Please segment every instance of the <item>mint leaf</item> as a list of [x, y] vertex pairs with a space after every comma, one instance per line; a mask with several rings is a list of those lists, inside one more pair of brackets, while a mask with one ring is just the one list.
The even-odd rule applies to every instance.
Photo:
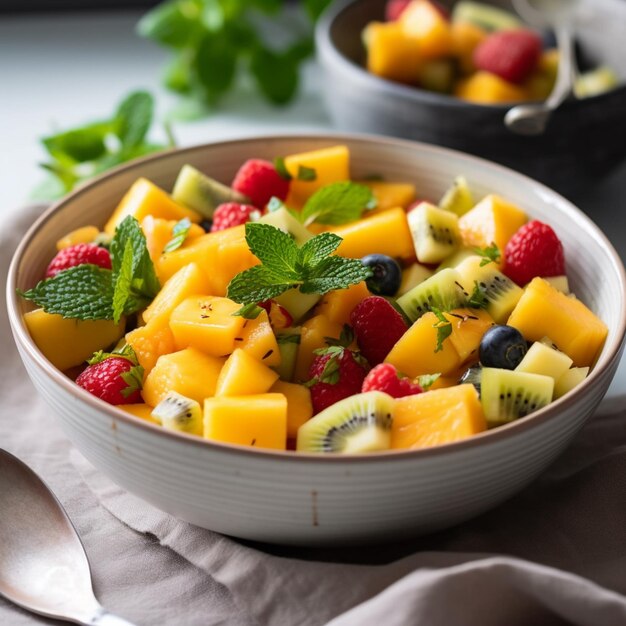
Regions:
[[173, 236], [163, 249], [163, 253], [171, 252], [181, 247], [188, 235], [191, 227], [191, 221], [187, 218], [183, 218], [173, 227], [172, 234]]
[[293, 57], [289, 50], [281, 51], [276, 51], [259, 43], [254, 49], [249, 67], [259, 89], [268, 100], [274, 104], [283, 105], [287, 103], [295, 96], [299, 83], [299, 77], [298, 72], [299, 60]]
[[331, 233], [321, 233], [304, 243], [299, 250], [298, 257], [298, 263], [302, 266], [315, 265], [337, 250], [341, 243], [342, 239], [338, 235]]
[[245, 305], [232, 314], [234, 316], [240, 316], [246, 319], [255, 319], [261, 314], [264, 309], [254, 302], [249, 304]]
[[120, 320], [131, 294], [133, 273], [133, 248], [131, 239], [127, 239], [124, 250], [121, 265], [117, 274], [114, 285], [113, 300], [113, 318], [116, 323]]
[[63, 315], [63, 317], [84, 320], [113, 319], [113, 310], [112, 306], [113, 292], [111, 277], [111, 271], [91, 264], [84, 264], [63, 270], [53, 277], [39, 282], [35, 287], [25, 292], [17, 291], [21, 296], [32, 301], [38, 306], [43, 308], [46, 313]]
[[298, 247], [289, 234], [269, 224], [248, 222], [245, 227], [246, 240], [251, 251], [263, 264], [268, 274], [275, 276], [276, 281], [287, 282], [297, 282], [300, 277], [297, 266], [298, 260]]
[[427, 391], [436, 381], [441, 375], [439, 372], [434, 374], [427, 374], [417, 377], [418, 384], [422, 389], [423, 391]]
[[437, 329], [437, 340], [435, 353], [443, 350], [443, 342], [452, 334], [452, 324], [439, 309], [433, 307], [432, 311], [437, 318], [437, 322], [432, 326]]
[[342, 224], [358, 220], [364, 211], [374, 208], [376, 204], [376, 200], [372, 192], [367, 186], [349, 181], [344, 181], [330, 184], [320, 188], [306, 202], [301, 213], [301, 220], [306, 225], [316, 222], [323, 224], [334, 225]]
[[276, 157], [273, 161], [274, 166], [279, 176], [285, 180], [289, 181], [293, 179], [286, 166], [284, 157]]
[[227, 297], [236, 302], [242, 304], [258, 303], [258, 302], [274, 298], [291, 288], [297, 285], [295, 282], [275, 282], [276, 274], [262, 265], [252, 267], [238, 274], [230, 281], [227, 291]]
[[484, 292], [481, 288], [475, 279], [473, 290], [468, 299], [468, 307], [472, 308], [481, 309], [485, 309], [489, 306], [489, 301], [486, 296]]
[[152, 96], [148, 93], [144, 91], [138, 91], [131, 94], [121, 102], [118, 108], [115, 118], [117, 129], [116, 133], [122, 143], [123, 149], [135, 148], [142, 143], [152, 123], [154, 108], [154, 101]]
[[309, 273], [305, 281], [300, 287], [301, 293], [317, 293], [322, 295], [336, 289], [344, 289], [351, 285], [364, 281], [372, 275], [371, 269], [362, 264], [361, 259], [350, 259], [337, 256], [331, 256], [315, 266]]
[[301, 181], [307, 181], [305, 182], [315, 181], [317, 178], [317, 173], [315, 169], [307, 166], [299, 165], [297, 175], [297, 179]]
[[499, 263], [501, 259], [501, 253], [496, 243], [492, 241], [491, 245], [484, 248], [474, 248], [473, 251], [478, 255], [482, 257], [479, 267], [483, 267], [491, 262]]

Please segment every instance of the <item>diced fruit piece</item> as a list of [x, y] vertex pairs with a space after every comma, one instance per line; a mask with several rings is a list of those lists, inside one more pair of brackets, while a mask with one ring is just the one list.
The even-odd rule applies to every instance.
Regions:
[[246, 320], [242, 317], [232, 315], [241, 308], [238, 304], [226, 298], [210, 296], [192, 296], [182, 301], [172, 312], [170, 318], [170, 325], [178, 350], [193, 346], [209, 355], [217, 357], [226, 356], [232, 353], [236, 346], [236, 337], [240, 337]]
[[99, 234], [99, 229], [95, 226], [84, 226], [70, 232], [56, 242], [56, 247], [58, 251], [82, 243], [92, 243]]
[[479, 363], [478, 365], [473, 365], [463, 372], [461, 376], [458, 380], [458, 385], [469, 384], [473, 385], [477, 392], [480, 398], [481, 387], [482, 367]]
[[359, 348], [364, 356], [372, 366], [382, 362], [396, 343], [404, 335], [408, 327], [407, 323], [400, 312], [396, 310], [390, 302], [381, 296], [372, 296], [363, 300], [355, 307], [350, 316], [350, 323], [354, 330]]
[[391, 364], [387, 363], [381, 363], [373, 368], [366, 376], [362, 385], [362, 392], [375, 391], [381, 391], [395, 398], [422, 393], [422, 389], [419, 384], [404, 376]]
[[203, 416], [201, 406], [197, 401], [173, 391], [166, 395], [152, 411], [152, 417], [159, 421], [165, 429], [201, 436], [203, 433]]
[[552, 377], [556, 384], [563, 374], [568, 371], [572, 364], [572, 360], [565, 354], [558, 350], [548, 346], [541, 342], [534, 342], [520, 363], [515, 369], [516, 371], [532, 373], [544, 375]]
[[402, 296], [410, 291], [419, 284], [430, 278], [433, 274], [432, 270], [418, 263], [414, 263], [404, 270], [402, 276], [401, 284], [397, 295]]
[[285, 450], [287, 435], [287, 401], [284, 395], [277, 392], [250, 396], [209, 398], [204, 401], [204, 437], [219, 442], [261, 448]]
[[454, 180], [452, 185], [444, 194], [439, 203], [439, 208], [443, 210], [454, 212], [459, 217], [465, 214], [475, 206], [475, 200], [465, 176], [457, 176]]
[[236, 349], [225, 362], [217, 381], [215, 396], [240, 396], [266, 393], [278, 379], [278, 374], [242, 349]]
[[384, 296], [394, 296], [399, 289], [402, 277], [402, 271], [397, 261], [389, 256], [381, 254], [370, 254], [362, 257], [361, 262], [372, 271], [372, 276], [366, 279], [366, 286], [371, 293]]
[[[146, 245], [151, 259], [156, 265], [165, 247], [173, 236], [173, 230], [178, 222], [174, 220], [167, 220], [160, 218], [155, 218], [148, 214], [141, 222], [141, 228], [146, 239]], [[204, 230], [200, 225], [192, 224], [188, 232], [184, 241], [189, 242], [204, 234]]]
[[396, 22], [370, 22], [364, 32], [364, 38], [367, 50], [367, 68], [369, 72], [382, 78], [407, 83], [416, 83], [422, 58], [419, 40], [405, 32], [401, 25]]
[[294, 321], [297, 322], [303, 318], [319, 301], [321, 296], [318, 294], [303, 294], [296, 288], [292, 288], [273, 299], [288, 311]]
[[466, 305], [466, 297], [461, 286], [460, 275], [455, 269], [447, 268], [435, 274], [416, 286], [410, 291], [397, 299], [397, 303], [402, 309], [410, 320], [414, 321], [433, 308], [445, 311]]
[[452, 15], [452, 21], [455, 23], [466, 23], [473, 24], [482, 29], [489, 31], [493, 31], [518, 28], [523, 26], [519, 19], [513, 14], [503, 9], [480, 2], [475, 2], [468, 0], [463, 0], [455, 5]]
[[558, 291], [543, 279], [537, 277], [528, 285], [509, 319], [508, 324], [517, 328], [527, 340], [538, 341], [547, 336], [554, 342], [558, 349], [566, 353], [573, 361], [576, 367], [593, 366], [603, 346], [608, 332], [606, 325], [583, 303]]
[[313, 414], [310, 390], [303, 385], [280, 381], [276, 381], [270, 390], [271, 393], [279, 393], [285, 396], [287, 400], [287, 437], [291, 439], [295, 439], [299, 428], [311, 418]]
[[489, 332], [494, 323], [494, 321], [487, 311], [477, 309], [455, 309], [451, 311], [442, 313], [451, 325], [450, 341], [458, 354], [462, 363], [471, 358], [476, 359], [481, 341], [485, 334]]
[[512, 235], [505, 248], [505, 254], [504, 273], [519, 285], [525, 285], [536, 276], [546, 277], [563, 275], [565, 271], [565, 264], [563, 246], [553, 229], [548, 225], [537, 220], [533, 220], [524, 225]]
[[483, 367], [481, 381], [481, 403], [489, 428], [508, 423], [525, 416], [548, 405], [552, 400], [554, 385], [553, 377], [502, 369]]
[[401, 24], [405, 33], [413, 37], [418, 41], [421, 55], [425, 58], [436, 58], [448, 55], [452, 50], [452, 36], [449, 21], [440, 9], [428, 0], [414, 0], [402, 13], [397, 23]]
[[537, 67], [542, 52], [542, 41], [538, 34], [528, 29], [516, 29], [496, 32], [488, 36], [474, 51], [474, 63], [479, 70], [490, 72], [511, 83], [521, 84]]
[[446, 375], [459, 367], [461, 360], [449, 337], [442, 342], [441, 349], [437, 350], [437, 325], [439, 321], [434, 313], [428, 312], [421, 316], [404, 334], [394, 346], [384, 361], [393, 364], [397, 369], [412, 378], [425, 374], [439, 373]]
[[192, 166], [186, 163], [181, 169], [173, 187], [172, 196], [173, 200], [181, 205], [193, 210], [207, 218], [212, 218], [215, 208], [222, 203], [233, 202], [244, 204], [250, 201], [248, 197], [204, 174]]
[[527, 99], [527, 93], [522, 87], [508, 82], [492, 73], [484, 71], [478, 71], [467, 78], [458, 82], [455, 91], [455, 95], [460, 98], [474, 103], [492, 105], [519, 102]]
[[289, 382], [293, 380], [295, 371], [302, 330], [300, 327], [290, 327], [276, 332], [276, 338], [280, 354], [280, 364], [273, 367], [278, 374], [281, 380]]
[[516, 231], [526, 223], [527, 216], [520, 208], [495, 195], [491, 194], [487, 196], [472, 209], [458, 220], [463, 242], [466, 246], [484, 248], [496, 244], [501, 253], [505, 250], [506, 244]]
[[183, 350], [161, 356], [152, 370], [145, 378], [142, 394], [145, 401], [148, 405], [155, 407], [166, 397], [169, 392], [174, 391], [202, 403], [204, 399], [215, 394], [217, 380], [225, 360], [209, 356], [193, 348]]
[[461, 440], [486, 430], [486, 422], [476, 390], [470, 383], [448, 388], [433, 390], [422, 394], [409, 396], [396, 400], [392, 430], [391, 449], [415, 449], [450, 443]]
[[410, 4], [411, 0], [387, 0], [385, 7], [385, 19], [388, 21], [394, 21], [398, 19], [406, 7]]
[[[292, 177], [289, 193], [285, 204], [299, 209], [313, 193], [322, 187], [332, 183], [350, 180], [350, 156], [349, 149], [344, 145], [338, 145], [312, 151], [286, 156], [284, 160], [286, 169]], [[312, 180], [303, 180], [298, 175], [301, 167], [313, 169], [316, 177]]]
[[394, 410], [394, 400], [386, 394], [376, 391], [354, 395], [331, 406], [308, 421], [298, 430], [297, 443], [297, 450], [301, 452], [338, 453], [363, 453], [387, 450], [390, 444], [390, 434]]
[[605, 66], [601, 66], [591, 71], [581, 74], [576, 80], [574, 84], [574, 89], [575, 95], [579, 98], [584, 98], [598, 95], [616, 88], [619, 84], [619, 79], [613, 69]]
[[367, 254], [378, 253], [397, 258], [409, 259], [414, 257], [414, 246], [405, 211], [401, 208], [388, 210], [345, 225], [334, 227], [330, 230], [344, 239], [337, 250], [338, 255], [353, 258], [361, 258]]
[[158, 425], [160, 425], [160, 422], [152, 416], [152, 407], [144, 403], [136, 403], [132, 404], [128, 404], [116, 405], [117, 408], [127, 413], [151, 423]]
[[526, 341], [522, 335], [516, 328], [506, 325], [496, 325], [486, 331], [482, 338], [479, 348], [479, 356], [481, 364], [487, 367], [515, 370], [524, 358], [527, 352], [527, 345]]
[[201, 220], [200, 213], [179, 205], [164, 191], [145, 178], [139, 178], [130, 188], [124, 196], [104, 227], [104, 232], [113, 235], [117, 226], [129, 215], [135, 217], [140, 223], [148, 215], [158, 218], [178, 221], [184, 218], [189, 218], [192, 222], [197, 223]]
[[439, 264], [435, 270], [435, 273], [447, 268], [455, 268], [463, 261], [468, 257], [477, 255], [475, 249], [466, 247], [461, 247], [450, 256], [445, 259]]
[[475, 66], [473, 60], [473, 55], [476, 48], [487, 36], [486, 32], [481, 28], [468, 22], [453, 22], [451, 26], [452, 44], [452, 51], [454, 56], [459, 64], [460, 70], [463, 74], [469, 74], [475, 70]]
[[362, 180], [356, 182], [370, 188], [376, 200], [376, 206], [371, 213], [379, 212], [394, 208], [401, 207], [406, 209], [415, 199], [416, 195], [416, 189], [414, 184], [397, 182]]
[[282, 206], [279, 210], [269, 212], [261, 217], [258, 222], [269, 224], [293, 236], [295, 242], [300, 246], [307, 242], [314, 235], [300, 222]]
[[263, 308], [267, 313], [271, 327], [274, 331], [290, 327], [293, 323], [293, 318], [286, 308], [277, 303], [275, 300], [267, 300], [259, 303], [259, 306]]
[[556, 399], [561, 397], [579, 385], [587, 376], [589, 372], [589, 367], [585, 367], [579, 368], [575, 367], [566, 371], [556, 382], [554, 392], [554, 398]]
[[235, 339], [235, 347], [240, 348], [259, 361], [268, 367], [279, 366], [281, 359], [281, 353], [273, 330], [266, 312], [262, 311], [255, 319], [245, 320], [243, 324], [242, 329]]
[[81, 364], [95, 352], [104, 349], [113, 344], [123, 335], [125, 324], [124, 318], [117, 325], [111, 320], [80, 320], [64, 318], [60, 315], [46, 313], [41, 309], [37, 309], [24, 314], [23, 319], [31, 337], [39, 349], [54, 366], [62, 371]]
[[522, 295], [522, 289], [500, 271], [495, 262], [489, 262], [482, 266], [483, 258], [476, 256], [470, 256], [463, 261], [455, 268], [459, 274], [461, 284], [468, 297], [474, 296], [480, 303], [484, 302], [487, 311], [497, 323], [504, 323], [508, 318]]
[[174, 309], [183, 301], [189, 297], [195, 295], [201, 296], [210, 294], [211, 288], [208, 280], [197, 264], [192, 262], [184, 266], [165, 283], [150, 305], [143, 312], [143, 318], [147, 323], [154, 318], [162, 316], [169, 317]]
[[546, 282], [547, 282], [559, 291], [565, 294], [569, 294], [570, 292], [568, 279], [566, 275], [559, 275], [561, 276], [543, 277]]
[[276, 197], [284, 201], [289, 193], [290, 183], [279, 175], [272, 163], [261, 159], [248, 159], [239, 169], [232, 183], [232, 188], [243, 195], [248, 197], [253, 205], [263, 209], [272, 197]]
[[108, 250], [91, 243], [81, 243], [68, 247], [64, 248], [58, 252], [48, 265], [45, 276], [47, 278], [53, 277], [63, 270], [83, 264], [92, 264], [107, 269], [111, 269], [111, 258]]
[[447, 58], [440, 58], [423, 61], [419, 73], [419, 85], [424, 89], [439, 93], [450, 93], [453, 89], [456, 76], [457, 68], [455, 61]]
[[110, 356], [90, 365], [76, 378], [76, 384], [95, 396], [112, 405], [131, 404], [142, 402], [140, 392], [143, 379], [143, 372], [142, 368], [129, 359], [121, 356]]
[[126, 336], [126, 343], [133, 348], [139, 363], [144, 369], [146, 374], [152, 370], [160, 356], [174, 352], [176, 348], [174, 337], [169, 326], [168, 320], [166, 316], [159, 316], [150, 319], [148, 323], [129, 332]]
[[418, 261], [423, 263], [437, 264], [450, 255], [459, 247], [461, 238], [458, 223], [458, 216], [454, 213], [439, 208], [427, 202], [423, 202], [408, 214], [408, 221], [411, 232]]
[[316, 308], [316, 314], [323, 315], [329, 320], [342, 326], [350, 321], [350, 315], [353, 309], [363, 300], [371, 295], [369, 290], [365, 282], [361, 282], [344, 289], [334, 290], [324, 295]]
[[309, 379], [309, 370], [314, 357], [313, 351], [327, 346], [325, 337], [331, 337], [338, 340], [342, 331], [342, 325], [331, 321], [323, 315], [316, 315], [308, 320], [302, 325], [301, 336], [294, 376], [294, 382], [303, 382]]
[[216, 232], [244, 224], [250, 221], [254, 221], [261, 216], [261, 211], [253, 205], [230, 202], [221, 204], [216, 208], [213, 216], [213, 220], [211, 228], [211, 232]]

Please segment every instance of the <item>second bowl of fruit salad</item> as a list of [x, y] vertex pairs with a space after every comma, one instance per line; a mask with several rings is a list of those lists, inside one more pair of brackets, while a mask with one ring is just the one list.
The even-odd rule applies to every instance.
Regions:
[[[554, 45], [544, 30], [528, 37], [528, 30], [513, 14], [492, 13], [489, 8], [512, 10], [510, 1], [494, 2], [413, 0], [410, 4], [397, 0], [353, 0], [332, 5], [317, 25], [318, 56], [324, 72], [323, 93], [330, 115], [338, 128], [345, 131], [372, 132], [434, 143], [476, 154], [514, 168], [571, 195], [624, 160], [626, 135], [623, 112], [626, 108], [626, 78], [623, 60], [626, 56], [626, 5], [620, 0], [580, 0], [575, 33], [588, 69], [606, 65], [617, 78], [618, 84], [604, 93], [579, 99], [571, 98], [554, 114], [544, 135], [532, 137], [516, 136], [504, 126], [504, 113], [519, 99], [542, 99], [549, 89], [558, 57], [548, 49]], [[477, 47], [482, 47], [479, 63], [481, 70], [475, 66]], [[512, 48], [517, 55], [516, 60], [502, 64], [503, 57], [510, 61]], [[539, 44], [546, 49], [542, 57], [537, 56]], [[398, 18], [400, 9], [407, 11]]]
[[483, 511], [530, 481], [565, 445], [601, 400], [615, 371], [624, 337], [624, 277], [622, 264], [597, 228], [557, 194], [511, 171], [456, 153], [409, 142], [345, 136], [248, 139], [174, 151], [140, 161], [99, 178], [53, 207], [29, 232], [17, 253], [9, 275], [8, 299], [11, 323], [28, 372], [81, 452], [119, 484], [190, 523], [248, 538], [295, 544], [362, 541], [442, 528]]

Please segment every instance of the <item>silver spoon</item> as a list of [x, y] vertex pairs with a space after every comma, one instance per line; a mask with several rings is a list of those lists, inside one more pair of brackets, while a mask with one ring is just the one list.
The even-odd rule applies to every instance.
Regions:
[[44, 482], [25, 463], [0, 448], [0, 595], [25, 609], [44, 616], [91, 626], [132, 626], [131, 623], [108, 612], [99, 604], [93, 593], [89, 563], [82, 544], [75, 529], [62, 506]]
[[518, 105], [510, 109], [505, 116], [504, 120], [507, 127], [515, 133], [525, 135], [538, 135], [544, 132], [551, 115], [572, 92], [575, 75], [575, 65], [571, 27], [572, 16], [576, 0], [513, 0], [513, 4], [518, 13], [530, 24], [536, 26], [550, 26], [554, 30], [559, 52], [559, 62], [556, 81], [553, 90], [550, 95], [544, 102]]

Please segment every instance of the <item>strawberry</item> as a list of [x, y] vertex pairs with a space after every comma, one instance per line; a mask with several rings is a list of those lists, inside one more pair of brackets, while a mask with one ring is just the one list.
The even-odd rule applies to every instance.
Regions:
[[361, 391], [364, 392], [377, 390], [386, 393], [395, 398], [418, 394], [423, 391], [420, 385], [413, 382], [408, 378], [401, 375], [392, 364], [386, 363], [381, 363], [373, 368], [367, 375], [363, 382]]
[[565, 264], [563, 246], [553, 229], [540, 221], [535, 220], [529, 222], [520, 228], [511, 238], [505, 248], [505, 254], [504, 273], [520, 286], [525, 285], [537, 276], [547, 277], [565, 274]]
[[141, 391], [143, 379], [143, 368], [138, 364], [134, 355], [126, 356], [120, 354], [99, 352], [89, 361], [89, 365], [76, 379], [77, 384], [99, 398], [110, 404], [116, 405], [125, 404], [142, 403]]
[[537, 66], [542, 52], [542, 42], [540, 37], [532, 31], [524, 29], [498, 31], [488, 36], [474, 51], [473, 60], [477, 68], [497, 75], [501, 78], [512, 83], [523, 83]]
[[316, 356], [309, 369], [309, 380], [306, 384], [310, 389], [314, 413], [318, 413], [333, 404], [349, 396], [359, 393], [368, 368], [367, 363], [359, 353], [346, 347], [352, 343], [354, 336], [350, 327], [346, 325], [339, 340], [326, 339], [330, 346], [315, 351]]
[[213, 217], [213, 221], [210, 230], [212, 232], [220, 231], [252, 221], [260, 216], [261, 212], [255, 206], [233, 202], [227, 202], [219, 205], [215, 210]]
[[364, 299], [352, 310], [350, 317], [350, 322], [354, 330], [359, 348], [361, 352], [371, 365], [376, 365], [382, 362], [395, 344], [408, 329], [408, 325], [402, 315], [382, 296], [372, 296]]
[[51, 261], [46, 271], [45, 277], [50, 278], [62, 271], [68, 268], [84, 264], [93, 264], [107, 269], [111, 269], [111, 260], [109, 252], [104, 248], [92, 243], [80, 243], [60, 250]]
[[259, 306], [263, 308], [268, 314], [269, 321], [273, 329], [277, 330], [287, 328], [293, 324], [293, 318], [289, 312], [282, 306], [273, 300], [267, 300], [259, 303]]
[[386, 21], [395, 21], [399, 19], [402, 13], [411, 2], [413, 0], [388, 0], [385, 7], [385, 17]]
[[252, 204], [262, 208], [266, 206], [271, 197], [275, 196], [284, 201], [287, 197], [290, 185], [289, 181], [280, 176], [272, 163], [259, 159], [252, 159], [245, 162], [238, 171], [232, 184], [232, 188], [250, 198]]

